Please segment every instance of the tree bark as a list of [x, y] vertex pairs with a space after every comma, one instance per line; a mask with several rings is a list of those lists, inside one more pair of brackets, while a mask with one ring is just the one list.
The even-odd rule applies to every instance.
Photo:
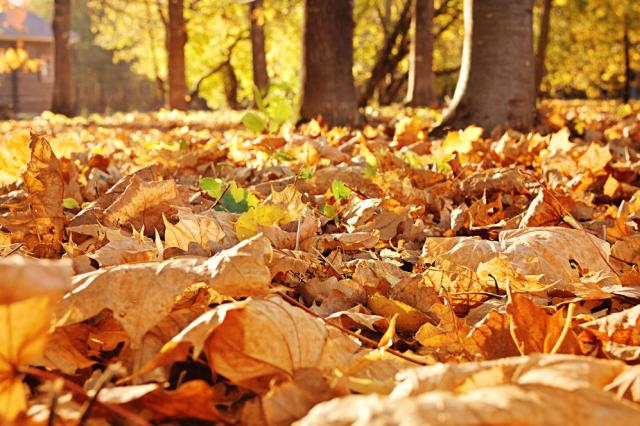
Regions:
[[266, 56], [265, 41], [264, 20], [262, 16], [263, 0], [255, 0], [249, 3], [250, 36], [252, 51], [253, 81], [255, 86], [262, 91], [266, 89], [269, 83], [269, 79], [267, 69]]
[[305, 0], [305, 6], [303, 30], [303, 42], [301, 119], [308, 120], [321, 116], [331, 126], [352, 126], [360, 123], [352, 72], [353, 62], [353, 0]]
[[433, 58], [434, 40], [433, 27], [434, 7], [433, 0], [413, 0], [413, 13], [411, 27], [412, 40], [411, 43], [409, 76], [407, 94], [405, 103], [411, 106], [429, 106], [433, 104], [435, 99], [435, 82], [433, 68]]
[[540, 17], [539, 31], [535, 61], [535, 78], [536, 98], [538, 98], [540, 93], [542, 81], [546, 73], [545, 63], [547, 46], [548, 46], [550, 26], [550, 19], [553, 0], [543, 0], [542, 9]]
[[453, 100], [442, 123], [434, 133], [438, 133], [448, 128], [463, 128], [472, 124], [478, 125], [489, 131], [498, 126], [504, 126], [524, 130], [529, 129], [533, 124], [535, 116], [535, 87], [532, 13], [534, 0], [464, 0], [464, 11], [465, 33], [461, 70]]
[[183, 0], [169, 0], [168, 9], [168, 16], [166, 36], [168, 59], [168, 105], [170, 109], [187, 110], [187, 92], [185, 62], [185, 46], [187, 41], [186, 22], [184, 16], [184, 4]]
[[225, 76], [224, 88], [227, 105], [230, 109], [234, 110], [238, 110], [241, 106], [238, 100], [238, 89], [239, 85], [237, 77], [234, 69], [229, 60], [223, 64], [223, 69]]
[[54, 16], [52, 26], [54, 38], [54, 83], [52, 103], [51, 108], [53, 112], [70, 116], [75, 115], [75, 105], [74, 90], [72, 70], [72, 55], [70, 42], [71, 30], [71, 0], [55, 0], [54, 9]]

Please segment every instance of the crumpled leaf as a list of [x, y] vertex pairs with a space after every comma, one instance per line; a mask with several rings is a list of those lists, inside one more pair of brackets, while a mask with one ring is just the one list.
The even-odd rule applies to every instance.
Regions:
[[165, 247], [177, 247], [188, 252], [190, 242], [194, 242], [200, 245], [205, 250], [209, 249], [209, 241], [216, 242], [220, 242], [225, 238], [225, 234], [222, 228], [215, 218], [205, 214], [196, 214], [185, 208], [180, 208], [178, 211], [179, 222], [174, 226], [164, 218], [165, 230]]
[[521, 275], [541, 275], [540, 282], [544, 284], [571, 283], [590, 271], [608, 273], [612, 276], [611, 266], [607, 263], [609, 256], [609, 244], [597, 238], [585, 231], [560, 227], [539, 227], [504, 231], [500, 233], [498, 242], [465, 237], [443, 238], [427, 238], [423, 249], [422, 262], [434, 263], [449, 274], [459, 274], [469, 270], [475, 271], [480, 263], [487, 262], [498, 255]]
[[365, 249], [374, 247], [379, 240], [379, 237], [371, 233], [357, 232], [358, 233], [342, 234], [324, 234], [319, 236], [316, 240], [316, 245], [321, 251], [334, 249], [338, 247], [344, 250], [352, 250]]
[[202, 350], [206, 354], [212, 371], [222, 375], [235, 384], [262, 394], [268, 391], [270, 383], [291, 381], [296, 371], [303, 368], [315, 368], [328, 374], [347, 365], [360, 346], [337, 329], [326, 325], [319, 319], [298, 308], [291, 306], [277, 296], [266, 299], [248, 299], [241, 302], [225, 304], [202, 315], [166, 344], [157, 358], [145, 367], [145, 371], [186, 358], [190, 348], [193, 348], [193, 356], [198, 356]]
[[640, 304], [620, 312], [614, 313], [592, 321], [581, 324], [587, 334], [592, 336], [602, 344], [604, 352], [614, 359], [619, 359], [627, 361], [636, 361], [640, 359]]
[[302, 194], [297, 190], [295, 185], [288, 185], [281, 191], [273, 191], [265, 203], [269, 205], [278, 206], [285, 211], [285, 215], [283, 219], [283, 223], [290, 222], [299, 218], [307, 207], [307, 204], [302, 201]]
[[27, 190], [34, 218], [40, 225], [42, 230], [48, 226], [53, 227], [55, 233], [61, 238], [62, 228], [64, 221], [63, 203], [64, 191], [64, 183], [61, 164], [45, 137], [32, 133], [29, 145], [31, 156], [26, 171], [23, 176]]
[[140, 234], [131, 236], [119, 236], [116, 240], [115, 238], [94, 252], [87, 255], [88, 257], [97, 261], [101, 267], [113, 266], [134, 263], [150, 262], [158, 259], [158, 252], [157, 247], [152, 241]]
[[123, 192], [105, 209], [103, 219], [106, 225], [114, 227], [121, 226], [137, 229], [144, 228], [148, 235], [152, 235], [156, 231], [164, 231], [163, 215], [171, 205], [180, 206], [183, 202], [175, 181], [171, 180], [145, 182], [134, 174]]

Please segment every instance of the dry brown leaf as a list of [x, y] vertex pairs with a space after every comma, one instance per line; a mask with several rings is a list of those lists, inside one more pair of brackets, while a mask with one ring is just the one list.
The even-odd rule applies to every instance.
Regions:
[[150, 240], [141, 235], [139, 236], [124, 237], [110, 241], [93, 253], [87, 254], [88, 257], [97, 261], [100, 266], [104, 267], [135, 263], [148, 262], [158, 260], [158, 253], [157, 246]]
[[[615, 313], [580, 325], [584, 328], [586, 333], [592, 336], [598, 341], [602, 343], [604, 352], [613, 358], [628, 361], [636, 361], [640, 359], [640, 304], [629, 309]], [[585, 335], [584, 339], [587, 340]]]
[[263, 394], [269, 390], [270, 384], [291, 381], [296, 371], [302, 368], [315, 368], [328, 374], [347, 365], [359, 348], [359, 344], [345, 336], [337, 329], [326, 325], [319, 319], [298, 308], [293, 307], [278, 297], [271, 297], [221, 305], [217, 308], [202, 315], [166, 344], [159, 356], [146, 367], [145, 371], [183, 359], [187, 356], [189, 348], [193, 347], [193, 356], [198, 356], [203, 349], [212, 370], [228, 379], [234, 384]]
[[98, 394], [98, 402], [123, 405], [127, 408], [140, 412], [151, 412], [150, 419], [154, 420], [171, 419], [194, 419], [212, 422], [224, 419], [215, 406], [215, 393], [206, 381], [194, 380], [185, 383], [175, 390], [170, 391], [162, 389], [159, 385], [151, 383], [142, 385], [105, 388]]
[[[510, 299], [507, 305], [507, 311], [510, 316], [510, 324], [513, 337], [521, 354], [526, 355], [533, 353], [550, 353], [560, 338], [565, 322], [563, 311], [559, 310], [550, 316], [542, 307], [535, 304], [532, 300], [525, 296], [517, 294], [510, 294]], [[559, 353], [582, 354], [575, 332], [570, 328], [559, 349]]]
[[316, 238], [316, 246], [320, 251], [331, 250], [338, 248], [345, 250], [355, 250], [368, 249], [374, 247], [379, 240], [380, 237], [371, 233], [361, 232], [349, 234], [324, 234]]
[[466, 237], [444, 238], [428, 238], [425, 243], [421, 260], [425, 263], [433, 263], [453, 279], [459, 274], [469, 270], [476, 271], [480, 263], [489, 261], [497, 255], [508, 263], [512, 269], [522, 275], [543, 275], [540, 279], [542, 284], [570, 283], [579, 281], [581, 277], [589, 272], [603, 272], [615, 277], [608, 262], [609, 254], [609, 244], [593, 236], [586, 231], [559, 227], [541, 227], [502, 231], [497, 242]]
[[368, 297], [367, 304], [373, 313], [384, 317], [390, 320], [397, 315], [397, 328], [401, 331], [411, 333], [416, 333], [424, 323], [429, 322], [429, 317], [424, 313], [400, 301], [388, 298], [379, 293], [375, 293]]
[[39, 224], [39, 230], [43, 230], [51, 226], [60, 239], [62, 235], [62, 227], [65, 221], [63, 211], [64, 182], [61, 164], [45, 137], [32, 133], [29, 145], [31, 156], [23, 178], [29, 194], [29, 200], [33, 213], [34, 218]]
[[222, 228], [214, 217], [204, 214], [195, 214], [189, 209], [181, 207], [178, 211], [179, 222], [174, 226], [164, 218], [165, 232], [165, 247], [177, 247], [188, 252], [190, 242], [194, 242], [200, 245], [204, 250], [210, 250], [209, 241], [217, 243], [223, 240], [226, 236]]
[[265, 424], [271, 426], [287, 426], [306, 415], [311, 408], [320, 402], [344, 395], [346, 390], [332, 388], [321, 371], [313, 368], [304, 368], [296, 371], [293, 380], [272, 388], [270, 392], [246, 404], [243, 411], [242, 424], [251, 425]]
[[177, 298], [190, 286], [197, 283], [205, 283], [214, 290], [224, 295], [233, 297], [263, 295], [268, 293], [271, 280], [270, 270], [267, 266], [271, 251], [270, 243], [263, 237], [257, 236], [240, 243], [231, 249], [222, 252], [206, 261], [195, 259], [173, 259], [160, 263], [149, 263], [126, 265], [103, 269], [77, 277], [74, 281], [75, 289], [59, 304], [56, 313], [58, 327], [80, 322], [96, 316], [105, 309], [111, 309], [116, 320], [120, 323], [131, 339], [131, 348], [133, 352], [132, 371], [137, 371], [141, 365], [141, 350], [143, 336], [172, 311]]
[[475, 343], [482, 357], [489, 360], [513, 356], [520, 354], [511, 334], [510, 321], [509, 316], [500, 313], [495, 310], [491, 310], [471, 331], [470, 337]]
[[152, 235], [156, 230], [160, 232], [164, 230], [163, 214], [173, 205], [178, 206], [184, 204], [177, 186], [173, 180], [146, 182], [134, 175], [122, 193], [118, 195], [111, 205], [105, 209], [103, 219], [106, 225], [115, 227], [120, 226], [137, 229], [144, 229], [147, 235]]

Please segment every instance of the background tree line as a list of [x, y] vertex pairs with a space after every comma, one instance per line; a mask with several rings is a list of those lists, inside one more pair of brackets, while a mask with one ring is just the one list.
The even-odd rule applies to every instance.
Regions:
[[[463, 101], [461, 83], [455, 96], [456, 83], [464, 82], [464, 91], [472, 93], [477, 84], [478, 98], [494, 109], [506, 86], [527, 91], [527, 96], [580, 97], [634, 97], [639, 84], [634, 67], [640, 59], [640, 3], [632, 0], [519, 0], [512, 1], [430, 0], [259, 0], [244, 2], [232, 0], [89, 0], [85, 2], [55, 0], [55, 20], [77, 32], [81, 19], [61, 21], [61, 15], [82, 16], [92, 49], [103, 48], [104, 60], [123, 63], [153, 83], [145, 92], [151, 106], [160, 99], [169, 107], [179, 109], [226, 106], [234, 109], [252, 106], [255, 86], [264, 91], [271, 81], [285, 87], [292, 101], [299, 100], [302, 117], [320, 113], [329, 121], [340, 124], [358, 122], [357, 106], [403, 102], [415, 106], [434, 106], [453, 96], [453, 106]], [[31, 0], [30, 7], [43, 15], [51, 8], [51, 0]], [[472, 52], [472, 44], [481, 44], [485, 37], [495, 49]], [[502, 104], [511, 112], [521, 103], [513, 100]], [[512, 26], [523, 26], [525, 34], [514, 34]], [[483, 22], [483, 14], [493, 14], [494, 20]], [[74, 103], [73, 93], [60, 97]], [[514, 63], [529, 65], [515, 71]], [[76, 54], [76, 61], [81, 63], [83, 55]], [[491, 79], [499, 83], [492, 91]], [[95, 58], [88, 48], [84, 53]]]

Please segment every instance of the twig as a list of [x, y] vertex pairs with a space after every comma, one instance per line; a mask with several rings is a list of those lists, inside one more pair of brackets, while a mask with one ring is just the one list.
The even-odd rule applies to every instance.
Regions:
[[223, 192], [221, 194], [219, 198], [215, 200], [210, 209], [214, 209], [222, 199], [228, 190], [230, 189], [231, 185], [227, 185]]
[[[65, 378], [54, 373], [32, 367], [29, 367], [25, 372], [25, 374], [47, 381], [53, 381], [61, 377], [64, 383], [64, 387], [80, 398], [84, 400], [90, 399], [85, 390], [77, 384]], [[143, 418], [134, 413], [129, 411], [122, 407], [117, 405], [96, 401], [96, 404], [118, 416], [127, 424], [143, 426], [151, 426], [151, 424]]]
[[506, 297], [506, 295], [502, 295], [489, 292], [479, 291], [471, 291], [467, 292], [459, 292], [449, 293], [450, 296], [474, 295], [481, 295], [489, 297], [498, 299], [502, 299]]
[[567, 310], [567, 316], [561, 333], [557, 341], [549, 354], [556, 354], [562, 345], [569, 331], [572, 321], [574, 313], [575, 307], [575, 303], [570, 303]]
[[47, 422], [47, 426], [55, 426], [56, 411], [57, 407], [58, 399], [64, 387], [64, 382], [60, 379], [56, 379], [53, 384], [52, 396], [49, 408], [49, 417]]
[[366, 200], [370, 197], [367, 197], [367, 195], [356, 189], [350, 186], [345, 184], [345, 188], [346, 187], [357, 195], [362, 199]]
[[99, 394], [106, 384], [113, 378], [115, 371], [110, 365], [98, 379], [95, 386], [93, 390], [89, 391], [87, 394], [90, 398], [86, 401], [81, 408], [81, 415], [77, 425], [79, 426], [83, 426], [89, 418], [89, 414], [92, 408], [97, 401]]
[[[283, 299], [313, 316], [320, 319], [329, 326], [334, 327], [351, 336], [360, 340], [375, 349], [379, 346], [379, 342], [356, 333], [337, 324], [333, 323], [314, 312], [292, 297], [280, 292], [277, 292]], [[412, 363], [423, 366], [428, 364], [411, 358], [396, 350], [388, 348], [385, 351]]]
[[313, 249], [317, 255], [321, 257], [336, 273], [344, 278], [345, 277], [344, 274], [339, 271], [320, 251], [314, 248]]

